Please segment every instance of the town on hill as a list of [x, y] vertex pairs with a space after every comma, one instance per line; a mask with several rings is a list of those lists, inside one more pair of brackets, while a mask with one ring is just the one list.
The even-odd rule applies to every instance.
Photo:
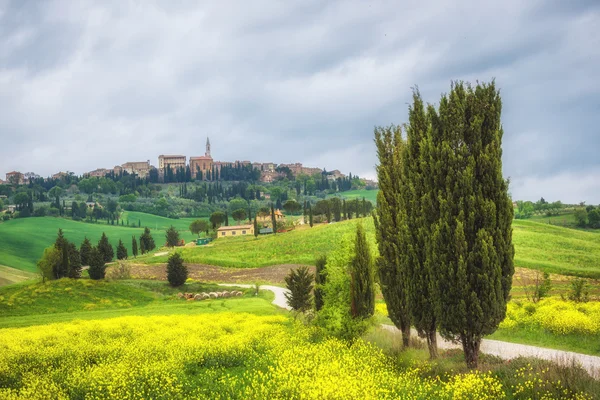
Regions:
[[[295, 178], [302, 175], [311, 176], [322, 173], [331, 183], [348, 177], [336, 169], [330, 171], [320, 168], [303, 166], [302, 163], [278, 164], [272, 162], [230, 161], [216, 161], [212, 158], [210, 140], [207, 136], [205, 154], [201, 156], [194, 156], [188, 157], [184, 155], [158, 155], [158, 167], [151, 164], [150, 160], [129, 162], [109, 168], [98, 168], [83, 174], [83, 177], [95, 177], [118, 176], [123, 174], [136, 176], [141, 179], [146, 179], [151, 183], [233, 180], [226, 175], [234, 169], [242, 169], [249, 172], [240, 178], [250, 180], [271, 183], [280, 178]], [[0, 180], [0, 184], [11, 184], [22, 185], [42, 177], [32, 172], [23, 173], [16, 171], [6, 172], [6, 181]], [[47, 179], [59, 180], [74, 174], [60, 171], [54, 174]], [[369, 179], [359, 179], [363, 184], [372, 188], [377, 188], [377, 182]], [[352, 181], [352, 173], [349, 177]]]

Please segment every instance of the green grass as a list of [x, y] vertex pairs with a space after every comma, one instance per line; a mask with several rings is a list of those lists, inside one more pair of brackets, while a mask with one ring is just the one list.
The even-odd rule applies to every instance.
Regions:
[[[311, 228], [305, 227], [283, 234], [255, 236], [243, 236], [235, 238], [224, 238], [218, 239], [207, 246], [180, 249], [185, 262], [239, 268], [248, 268], [261, 267], [282, 264], [301, 264], [312, 265], [317, 255], [329, 252], [334, 248], [344, 234], [352, 233], [355, 229], [357, 220], [353, 220], [330, 224], [319, 224]], [[364, 224], [374, 246], [374, 227], [372, 218], [361, 219]], [[166, 262], [168, 255], [156, 257], [147, 257], [139, 259], [148, 263], [161, 263]]]
[[[125, 218], [129, 217], [130, 223], [140, 220], [143, 228], [133, 228], [101, 223], [90, 223], [73, 221], [68, 219], [49, 217], [15, 219], [0, 224], [0, 264], [17, 269], [29, 272], [36, 272], [36, 264], [43, 253], [44, 248], [51, 246], [54, 242], [59, 228], [63, 229], [65, 237], [79, 246], [86, 235], [93, 244], [97, 243], [104, 231], [115, 249], [119, 239], [123, 240], [131, 256], [131, 244], [133, 235], [139, 238], [145, 226], [149, 226], [158, 247], [165, 243], [165, 231], [171, 224], [179, 230], [181, 238], [187, 242], [195, 238], [188, 229], [191, 219], [170, 219], [143, 213], [133, 212], [127, 212]], [[158, 230], [154, 229], [158, 226]]]
[[227, 311], [246, 312], [262, 315], [277, 313], [277, 309], [271, 303], [274, 294], [262, 290], [260, 297], [253, 297], [253, 289], [239, 289], [246, 294], [241, 297], [200, 301], [187, 301], [176, 298], [177, 292], [189, 292], [194, 293], [214, 291], [232, 290], [215, 285], [192, 282], [178, 288], [172, 288], [164, 281], [151, 281], [129, 280], [108, 282], [102, 281], [61, 279], [56, 281], [17, 284], [0, 288], [0, 328], [36, 325], [80, 319], [100, 319], [128, 315], [144, 316], [157, 315], [209, 313]]
[[377, 194], [380, 189], [370, 190], [363, 189], [361, 190], [354, 190], [342, 192], [338, 194], [343, 198], [350, 199], [354, 199], [358, 198], [362, 200], [363, 196], [367, 200], [372, 202], [375, 207], [377, 200]]
[[3, 286], [12, 284], [32, 279], [36, 277], [36, 274], [1, 265], [0, 266], [0, 287]]
[[[310, 228], [304, 228], [282, 234], [255, 237], [224, 238], [216, 240], [212, 246], [181, 249], [185, 262], [239, 268], [251, 268], [282, 264], [306, 264], [313, 265], [315, 256], [333, 250], [343, 235], [352, 233], [356, 225], [356, 219], [332, 224], [320, 224]], [[513, 240], [515, 247], [515, 266], [538, 269], [552, 273], [593, 278], [600, 278], [600, 235], [590, 232], [575, 230], [532, 221], [514, 220], [513, 225]], [[374, 227], [372, 218], [364, 218], [364, 224], [371, 244], [375, 246]], [[144, 261], [150, 263], [166, 263], [167, 256], [161, 257], [145, 257]]]

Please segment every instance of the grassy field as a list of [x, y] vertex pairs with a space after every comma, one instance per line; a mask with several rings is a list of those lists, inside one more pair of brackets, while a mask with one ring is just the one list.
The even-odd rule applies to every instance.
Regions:
[[[98, 282], [64, 279], [43, 284], [24, 283], [0, 289], [0, 374], [0, 398], [23, 399], [62, 398], [200, 398], [223, 399], [303, 398], [308, 399], [343, 398], [385, 399], [390, 398], [496, 399], [561, 398], [596, 399], [600, 385], [580, 369], [559, 367], [548, 362], [521, 358], [506, 362], [495, 357], [481, 356], [479, 371], [467, 371], [460, 351], [440, 351], [440, 360], [429, 362], [423, 346], [398, 352], [397, 340], [380, 329], [374, 328], [361, 340], [350, 343], [329, 337], [323, 332], [294, 321], [289, 314], [275, 308], [264, 294], [255, 298], [249, 289], [245, 297], [186, 302], [175, 297], [177, 291], [211, 290], [209, 286], [193, 283], [176, 290], [161, 282], [137, 281]], [[577, 392], [588, 396], [574, 397]]]
[[130, 222], [141, 220], [142, 228], [136, 228], [108, 225], [104, 223], [90, 223], [73, 221], [68, 219], [49, 217], [15, 219], [0, 224], [0, 264], [17, 269], [29, 272], [35, 272], [37, 263], [45, 248], [53, 244], [59, 228], [63, 229], [65, 237], [79, 246], [85, 236], [95, 245], [104, 231], [115, 248], [120, 238], [123, 242], [131, 255], [131, 244], [133, 235], [139, 238], [145, 226], [149, 227], [158, 247], [164, 243], [165, 231], [171, 224], [179, 230], [181, 239], [188, 241], [195, 237], [188, 229], [191, 219], [170, 219], [142, 213], [130, 212], [125, 214], [125, 219], [129, 218]]
[[[356, 225], [356, 219], [337, 223], [316, 225], [312, 228], [305, 226], [288, 233], [267, 236], [218, 239], [209, 246], [181, 249], [185, 262], [239, 268], [251, 268], [282, 264], [304, 264], [313, 265], [316, 255], [326, 253], [333, 250], [343, 235], [352, 233]], [[596, 279], [600, 278], [600, 234], [570, 229], [532, 221], [514, 220], [513, 225], [513, 240], [515, 247], [515, 266], [541, 270], [556, 274], [582, 276]], [[375, 246], [374, 227], [371, 217], [363, 220], [371, 244]], [[167, 255], [162, 257], [147, 257], [141, 260], [148, 263], [159, 263], [166, 262]]]
[[20, 270], [13, 268], [0, 265], [0, 287], [3, 286], [12, 284], [36, 278], [37, 276], [36, 274]]
[[127, 315], [131, 316], [176, 315], [184, 314], [191, 315], [229, 311], [240, 312], [247, 312], [259, 315], [270, 315], [280, 313], [271, 303], [274, 294], [268, 291], [261, 291], [259, 297], [255, 297], [252, 289], [238, 289], [244, 292], [246, 296], [223, 299], [217, 299], [199, 302], [195, 301], [189, 302], [177, 298], [176, 293], [181, 292], [196, 293], [225, 290], [216, 285], [191, 282], [179, 288], [173, 288], [163, 281], [128, 280], [109, 282], [84, 279], [77, 280], [64, 279], [45, 283], [35, 282], [26, 282], [0, 288], [0, 328], [28, 326], [85, 319], [104, 319]]
[[363, 197], [367, 200], [372, 202], [375, 206], [377, 202], [377, 197], [378, 189], [374, 190], [366, 190], [357, 190], [347, 191], [339, 193], [342, 198], [353, 199], [357, 198], [362, 199]]

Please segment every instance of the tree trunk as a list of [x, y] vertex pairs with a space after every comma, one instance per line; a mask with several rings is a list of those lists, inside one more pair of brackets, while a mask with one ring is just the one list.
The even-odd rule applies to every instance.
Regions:
[[426, 338], [429, 352], [430, 356], [430, 359], [437, 359], [438, 357], [437, 338], [437, 334], [435, 329], [426, 333]]
[[403, 348], [408, 348], [410, 343], [410, 337], [411, 333], [410, 328], [410, 324], [406, 324], [406, 325], [401, 327], [402, 336]]
[[481, 340], [480, 338], [475, 338], [469, 335], [461, 335], [461, 340], [463, 348], [466, 364], [469, 369], [474, 369], [478, 367], [478, 361], [479, 351]]

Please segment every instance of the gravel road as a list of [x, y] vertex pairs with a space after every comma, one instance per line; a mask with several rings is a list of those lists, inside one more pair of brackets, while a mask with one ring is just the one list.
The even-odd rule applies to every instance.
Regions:
[[[480, 348], [481, 352], [499, 357], [506, 360], [512, 359], [520, 356], [531, 357], [553, 361], [559, 364], [565, 364], [578, 363], [592, 375], [596, 378], [600, 378], [600, 357], [565, 351], [507, 342], [487, 339], [483, 339]], [[277, 306], [289, 310], [290, 308], [287, 304], [285, 296], [287, 289], [275, 286], [265, 285], [261, 285], [260, 290], [270, 290], [275, 294], [275, 298], [272, 303]], [[441, 338], [438, 334], [438, 348], [445, 349], [460, 348], [461, 346]], [[383, 324], [382, 327], [387, 330], [399, 334], [401, 334], [395, 326]], [[252, 288], [254, 285], [236, 284], [219, 284], [222, 286], [235, 286], [247, 288]], [[418, 334], [413, 330], [413, 336]]]

